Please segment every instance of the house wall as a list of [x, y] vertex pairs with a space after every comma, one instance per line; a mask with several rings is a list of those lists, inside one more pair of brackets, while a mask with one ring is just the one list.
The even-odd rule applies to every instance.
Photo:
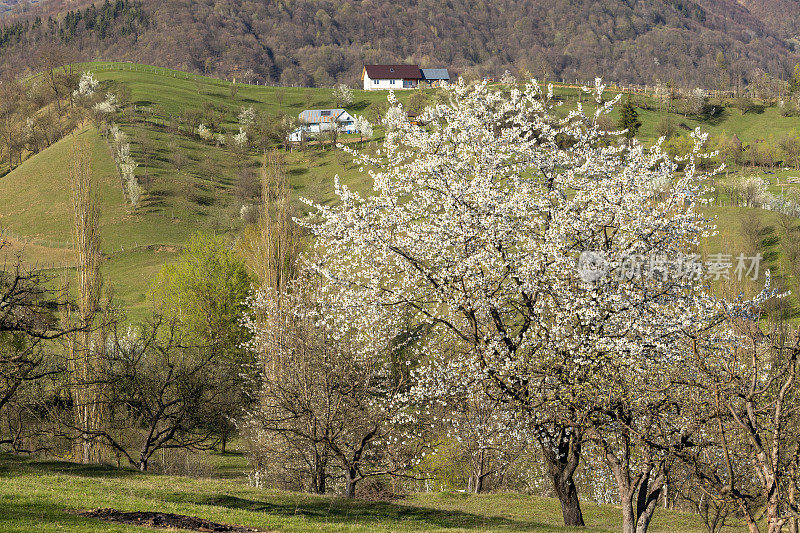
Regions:
[[[307, 132], [316, 134], [336, 128], [341, 132], [353, 132], [357, 131], [355, 128], [354, 119], [351, 115], [347, 114], [338, 121], [337, 122], [307, 123], [301, 127]], [[350, 122], [350, 124], [346, 124], [346, 122]]]
[[417, 87], [417, 80], [406, 80], [411, 82], [411, 87], [404, 87], [404, 79], [382, 79], [372, 80], [365, 72], [364, 79], [364, 90], [397, 90], [408, 89]]

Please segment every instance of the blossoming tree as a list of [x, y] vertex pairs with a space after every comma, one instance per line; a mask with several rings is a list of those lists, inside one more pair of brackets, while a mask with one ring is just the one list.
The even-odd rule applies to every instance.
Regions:
[[[675, 363], [687, 334], [712, 325], [722, 312], [722, 303], [710, 295], [691, 252], [712, 228], [698, 211], [704, 176], [694, 170], [704, 137], [696, 132], [696, 145], [681, 175], [657, 143], [651, 150], [635, 143], [605, 143], [597, 120], [609, 113], [616, 101], [604, 102], [600, 80], [589, 91], [596, 97], [591, 113], [580, 106], [559, 119], [552, 111], [558, 103], [534, 82], [505, 96], [480, 84], [471, 88], [462, 83], [451, 86], [449, 104], [427, 109], [418, 124], [411, 124], [392, 94], [387, 114], [385, 145], [375, 156], [353, 152], [372, 177], [374, 194], [363, 196], [337, 182], [338, 205], [316, 205], [316, 217], [302, 222], [317, 235], [318, 271], [360, 311], [358, 320], [384, 324], [409, 310], [417, 323], [426, 324], [436, 333], [419, 346], [423, 372], [473, 372], [494, 395], [519, 414], [519, 423], [536, 432], [567, 526], [584, 524], [573, 477], [587, 431], [613, 452], [622, 425], [607, 416], [609, 404], [626, 404], [627, 384], [645, 382], [649, 369]], [[619, 481], [625, 531], [646, 530], [650, 518], [637, 519], [649, 510], [638, 507], [638, 489], [627, 482], [638, 475], [636, 461], [622, 460]], [[625, 445], [641, 444], [634, 431]], [[381, 329], [361, 327], [362, 336]], [[645, 500], [659, 495], [657, 486]]]

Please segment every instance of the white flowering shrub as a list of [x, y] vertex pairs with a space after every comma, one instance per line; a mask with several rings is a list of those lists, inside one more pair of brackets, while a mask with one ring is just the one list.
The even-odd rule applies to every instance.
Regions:
[[747, 207], [761, 207], [771, 195], [767, 189], [767, 182], [757, 176], [743, 176], [738, 179], [734, 185], [734, 193], [738, 196], [740, 201]]
[[254, 219], [257, 212], [257, 207], [253, 204], [243, 204], [240, 209], [240, 218], [248, 222]]
[[138, 207], [142, 193], [142, 189], [135, 175], [131, 175], [126, 183], [128, 196], [132, 207], [134, 208]]
[[112, 142], [116, 144], [124, 142], [125, 136], [124, 132], [122, 132], [117, 124], [112, 124], [109, 128], [108, 132]]
[[130, 153], [130, 144], [125, 140], [124, 133], [115, 143], [116, 150], [115, 153], [115, 158], [120, 164], [127, 161], [131, 158]]
[[133, 159], [133, 158], [129, 156], [119, 162], [118, 165], [122, 180], [125, 186], [128, 198], [134, 208], [138, 206], [142, 190], [135, 175], [135, 170], [138, 165]]
[[117, 111], [116, 96], [111, 93], [107, 93], [105, 100], [97, 103], [93, 106], [93, 110], [98, 113], [106, 115], [111, 114]]
[[127, 139], [127, 135], [116, 124], [112, 124], [109, 128], [108, 135], [111, 145], [112, 153], [119, 172], [121, 182], [125, 195], [133, 208], [138, 207], [143, 190], [135, 174], [135, 170], [138, 166], [131, 155], [130, 144]]
[[240, 127], [239, 133], [232, 136], [232, 138], [234, 143], [237, 148], [241, 149], [247, 147], [248, 137], [246, 131]]
[[227, 139], [224, 133], [216, 133], [215, 136], [216, 143], [219, 145], [224, 145], [227, 143]]
[[201, 123], [197, 128], [197, 133], [200, 138], [204, 140], [209, 141], [213, 139], [213, 132], [206, 125]]
[[250, 127], [255, 123], [256, 113], [252, 105], [247, 108], [243, 107], [238, 115], [238, 120], [240, 127], [246, 129]]
[[87, 98], [93, 96], [99, 84], [99, 82], [94, 78], [92, 73], [84, 70], [79, 81], [77, 89], [73, 91], [73, 96], [77, 98]]
[[516, 79], [511, 73], [509, 70], [505, 70], [505, 71], [501, 78], [500, 77], [500, 82], [506, 85], [512, 85], [516, 83]]
[[361, 115], [357, 115], [355, 118], [355, 126], [359, 133], [362, 139], [372, 139], [374, 133], [372, 124], [365, 117]]
[[349, 106], [353, 104], [353, 91], [350, 87], [342, 83], [335, 86], [333, 92], [333, 96], [338, 105], [343, 106]]

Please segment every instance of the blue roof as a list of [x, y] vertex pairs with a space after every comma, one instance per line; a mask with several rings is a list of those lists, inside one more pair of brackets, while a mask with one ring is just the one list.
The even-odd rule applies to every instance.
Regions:
[[450, 80], [450, 76], [448, 70], [445, 68], [432, 68], [428, 69], [421, 69], [423, 79], [428, 80]]

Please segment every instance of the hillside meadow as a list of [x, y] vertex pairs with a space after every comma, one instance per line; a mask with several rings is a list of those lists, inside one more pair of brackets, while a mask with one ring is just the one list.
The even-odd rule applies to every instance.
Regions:
[[[267, 116], [296, 115], [304, 109], [336, 106], [331, 90], [239, 84], [173, 70], [126, 63], [85, 63], [77, 68], [93, 72], [104, 90], [113, 91], [125, 87], [132, 106], [115, 120], [128, 136], [137, 165], [136, 174], [146, 191], [139, 209], [133, 210], [126, 204], [109, 146], [97, 128], [87, 126], [34, 156], [0, 179], [0, 226], [11, 245], [5, 253], [21, 253], [25, 261], [61, 275], [74, 263], [70, 249], [72, 212], [68, 173], [70, 157], [77, 144], [88, 145], [101, 200], [101, 232], [105, 276], [120, 303], [136, 318], [147, 305], [147, 288], [162, 265], [173, 258], [194, 231], [228, 234], [233, 239], [244, 224], [239, 215], [244, 201], [237, 195], [237, 182], [244, 171], [257, 176], [260, 157], [256, 151], [235, 155], [230, 148], [202, 141], [195, 135], [177, 134], [169, 128], [170, 119], [190, 110], [212, 105], [222, 114], [221, 129], [236, 132], [236, 115], [247, 106]], [[339, 149], [311, 145], [304, 149], [283, 152], [293, 197], [302, 213], [301, 196], [325, 203], [333, 201], [333, 176], [358, 192], [369, 193], [370, 179]], [[655, 140], [658, 123], [666, 117], [685, 128], [699, 127], [713, 134], [738, 135], [744, 142], [799, 131], [800, 118], [781, 116], [773, 106], [756, 113], [744, 113], [735, 107], [725, 107], [720, 116], [708, 121], [656, 110], [658, 103], [654, 98], [637, 96], [651, 108], [638, 110], [643, 124], [638, 135], [645, 144]], [[355, 90], [353, 104], [346, 107], [353, 114], [362, 114], [386, 101], [387, 92]], [[727, 208], [712, 213], [720, 215], [726, 243], [737, 243], [741, 229], [736, 221], [741, 208]], [[556, 96], [565, 100], [567, 108], [576, 105], [579, 90], [568, 87], [556, 87]], [[773, 240], [773, 270], [794, 279], [788, 268], [780, 268], [780, 244]], [[361, 149], [376, 150], [381, 136], [379, 127], [375, 138]], [[764, 227], [775, 229], [774, 217], [764, 211]], [[780, 169], [775, 176], [785, 179], [798, 173]], [[397, 98], [407, 103], [413, 91], [400, 91]], [[715, 249], [723, 240], [710, 239], [709, 250]], [[426, 100], [437, 97], [435, 90], [425, 90]], [[343, 141], [359, 141], [353, 135]], [[585, 106], [593, 106], [582, 97]]]
[[[294, 532], [392, 532], [423, 531], [439, 533], [460, 532], [516, 532], [553, 533], [578, 530], [561, 526], [562, 517], [558, 500], [517, 494], [496, 494], [474, 495], [455, 492], [419, 493], [394, 501], [354, 501], [334, 496], [324, 496], [251, 488], [242, 482], [212, 478], [190, 478], [141, 473], [133, 470], [108, 466], [84, 465], [61, 461], [33, 460], [3, 454], [0, 458], [0, 531], [12, 533], [77, 531], [103, 533], [142, 532], [144, 528], [107, 524], [95, 519], [76, 516], [73, 512], [86, 509], [111, 507], [123, 511], [155, 511], [197, 516], [218, 522], [258, 527], [271, 531]], [[617, 532], [621, 514], [616, 507], [582, 503], [587, 527], [579, 529], [588, 533]], [[659, 510], [650, 531], [662, 533], [706, 531], [698, 515]]]
[[[50, 273], [53, 287], [75, 282], [70, 166], [78, 150], [88, 154], [99, 200], [103, 282], [131, 323], [148, 316], [152, 283], [165, 264], [176, 259], [193, 233], [221, 234], [232, 247], [248, 223], [244, 209], [255, 204], [263, 153], [256, 149], [236, 150], [228, 143], [204, 141], [193, 131], [177, 126], [189, 111], [210, 110], [219, 115], [218, 131], [230, 137], [238, 131], [237, 114], [250, 106], [267, 121], [279, 121], [282, 115], [295, 116], [304, 109], [337, 106], [332, 90], [238, 84], [173, 70], [123, 63], [86, 63], [78, 67], [94, 73], [103, 91], [124, 93], [129, 103], [113, 120], [127, 136], [144, 194], [138, 208], [128, 204], [107, 136], [108, 125], [84, 120], [78, 129], [0, 177], [0, 232], [7, 243], [1, 259], [10, 264], [18, 255], [25, 265]], [[203, 454], [203, 468], [192, 477], [140, 472], [124, 468], [79, 465], [69, 462], [70, 454], [52, 460], [0, 455], [0, 531], [142, 531], [134, 527], [108, 524], [73, 514], [82, 509], [112, 507], [120, 510], [170, 512], [278, 531], [482, 531], [564, 531], [559, 500], [509, 493], [474, 495], [458, 492], [421, 492], [378, 503], [249, 487], [245, 473], [251, 469], [242, 452]], [[738, 168], [713, 180], [721, 192], [704, 211], [717, 222], [717, 232], [705, 239], [698, 253], [763, 254], [759, 279], [739, 283], [720, 279], [715, 288], [728, 295], [753, 294], [763, 285], [763, 273], [769, 269], [776, 284], [800, 295], [797, 263], [800, 225], [775, 212], [731, 205], [733, 187], [740, 176], [757, 175], [769, 179], [769, 192], [777, 196], [791, 196], [800, 185], [787, 182], [800, 173], [789, 169]], [[334, 177], [359, 193], [370, 194], [371, 179], [343, 150], [318, 142], [288, 150], [273, 145], [285, 164], [292, 202], [301, 217], [307, 209], [301, 197], [325, 204], [335, 202]], [[664, 120], [672, 120], [683, 137], [696, 126], [714, 135], [736, 135], [745, 143], [800, 132], [800, 118], [782, 116], [774, 106], [746, 113], [729, 104], [708, 120], [660, 110], [660, 104], [655, 98], [638, 96], [641, 142], [652, 145]], [[699, 515], [658, 509], [651, 532], [705, 531]], [[619, 508], [582, 502], [588, 532], [618, 531], [621, 514]], [[351, 114], [378, 113], [387, 93], [354, 91]], [[374, 139], [362, 143], [354, 134], [339, 139], [370, 153], [379, 149], [383, 133], [378, 126]], [[442, 96], [438, 90], [398, 92], [398, 99], [409, 106], [415, 98], [431, 102]], [[578, 89], [559, 85], [555, 94], [564, 101], [563, 113], [579, 104]], [[797, 296], [784, 299], [785, 314], [797, 320]], [[594, 106], [581, 96], [581, 105]]]

